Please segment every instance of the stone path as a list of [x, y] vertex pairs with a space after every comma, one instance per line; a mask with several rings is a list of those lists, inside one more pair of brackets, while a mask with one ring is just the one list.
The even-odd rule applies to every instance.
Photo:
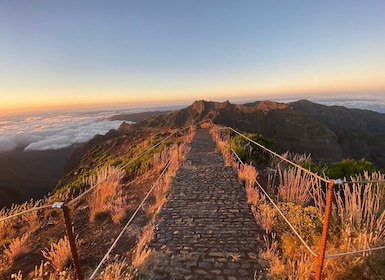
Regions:
[[216, 146], [207, 129], [198, 129], [185, 162], [178, 171], [171, 185], [171, 193], [168, 201], [163, 207], [156, 222], [155, 237], [149, 246], [157, 252], [158, 261], [153, 271], [152, 279], [264, 279], [261, 266], [258, 262], [258, 254], [263, 245], [260, 239], [260, 232], [249, 209], [244, 192], [232, 167], [226, 167], [223, 158], [216, 150]]

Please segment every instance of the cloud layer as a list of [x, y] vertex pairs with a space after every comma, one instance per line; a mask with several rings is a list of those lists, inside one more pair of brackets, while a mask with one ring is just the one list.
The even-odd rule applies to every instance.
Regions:
[[31, 115], [5, 116], [0, 117], [0, 152], [11, 151], [19, 146], [24, 147], [24, 151], [37, 150], [59, 149], [67, 147], [73, 144], [85, 142], [97, 134], [105, 134], [111, 129], [117, 129], [123, 121], [111, 121], [107, 118], [117, 112], [88, 112], [84, 113], [36, 114]]

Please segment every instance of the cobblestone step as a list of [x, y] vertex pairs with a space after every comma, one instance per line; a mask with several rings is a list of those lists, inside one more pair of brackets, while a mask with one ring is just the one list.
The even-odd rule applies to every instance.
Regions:
[[238, 180], [235, 170], [231, 167], [226, 167], [222, 157], [216, 150], [216, 145], [207, 129], [198, 129], [191, 144], [191, 148], [184, 163], [177, 173], [171, 185], [171, 191], [167, 202], [163, 207], [159, 214], [156, 222], [155, 237], [150, 246], [158, 256], [158, 261], [153, 270], [153, 279], [264, 279], [263, 269], [257, 257], [262, 246], [260, 229], [256, 224], [248, 206], [245, 193]]

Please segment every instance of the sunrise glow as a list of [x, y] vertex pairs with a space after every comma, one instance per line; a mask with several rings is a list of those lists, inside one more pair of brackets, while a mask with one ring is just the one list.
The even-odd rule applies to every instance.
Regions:
[[147, 103], [191, 102], [198, 99], [219, 100], [250, 98], [255, 99], [289, 95], [304, 95], [310, 98], [320, 93], [332, 95], [361, 92], [366, 96], [370, 95], [383, 96], [385, 92], [385, 20], [381, 11], [385, 10], [385, 4], [377, 1], [346, 3], [318, 1], [309, 3], [298, 1], [278, 4], [268, 3], [260, 4], [255, 1], [245, 1], [241, 5], [234, 2], [210, 1], [130, 3], [120, 2], [115, 5], [96, 3], [90, 1], [80, 4], [76, 2], [45, 2], [39, 7], [31, 5], [28, 1], [7, 1], [0, 3], [0, 113], [87, 107]]

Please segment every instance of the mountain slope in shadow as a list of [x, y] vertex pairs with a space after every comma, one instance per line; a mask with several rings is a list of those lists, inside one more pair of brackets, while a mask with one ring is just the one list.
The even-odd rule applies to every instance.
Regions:
[[268, 101], [260, 101], [244, 104], [233, 104], [227, 101], [222, 103], [201, 100], [195, 102], [190, 106], [184, 109], [157, 116], [153, 116], [140, 123], [147, 126], [180, 126], [206, 119], [211, 119], [215, 123], [230, 126], [241, 131], [247, 132], [258, 133], [273, 139], [279, 152], [290, 151], [290, 152], [311, 154], [313, 161], [333, 162], [348, 158], [360, 159], [364, 158], [374, 163], [381, 168], [385, 168], [385, 149], [385, 114], [375, 112], [367, 110], [351, 109], [340, 106], [327, 106], [318, 104], [305, 100], [289, 103], [283, 103]]

